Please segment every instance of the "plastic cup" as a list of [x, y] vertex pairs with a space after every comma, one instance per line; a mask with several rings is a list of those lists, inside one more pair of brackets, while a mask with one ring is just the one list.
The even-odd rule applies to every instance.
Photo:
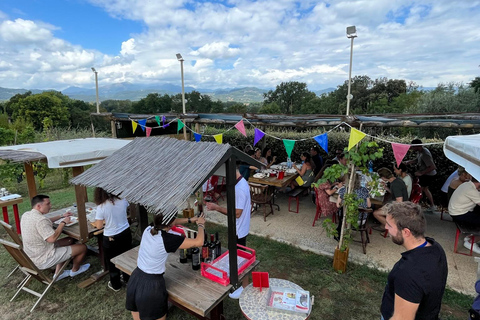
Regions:
[[280, 180], [284, 178], [284, 171], [280, 171], [278, 174], [278, 179]]

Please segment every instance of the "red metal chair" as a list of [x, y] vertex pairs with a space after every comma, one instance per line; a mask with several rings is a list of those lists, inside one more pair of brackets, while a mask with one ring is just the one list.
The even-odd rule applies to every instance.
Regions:
[[[317, 202], [318, 195], [319, 189], [315, 187], [314, 190], [315, 190], [315, 194], [316, 212], [315, 217], [312, 226], [315, 226], [315, 222], [320, 218], [322, 210], [320, 206]], [[336, 219], [337, 213], [336, 211], [332, 216], [332, 222], [335, 223], [336, 223]]]
[[223, 195], [221, 194], [221, 190], [219, 186], [218, 185], [219, 180], [219, 176], [213, 175], [207, 180], [206, 191], [204, 191], [204, 199], [205, 201], [209, 199], [214, 202], [217, 203], [219, 198], [224, 199]]
[[422, 198], [423, 194], [422, 192], [422, 188], [419, 183], [415, 183], [412, 185], [412, 189], [411, 193], [410, 198], [409, 200], [413, 203], [419, 203]]

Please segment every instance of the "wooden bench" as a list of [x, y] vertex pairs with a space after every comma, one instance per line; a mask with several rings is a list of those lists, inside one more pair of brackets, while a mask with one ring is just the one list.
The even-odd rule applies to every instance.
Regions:
[[[464, 255], [472, 256], [473, 248], [474, 242], [475, 244], [475, 239], [476, 237], [480, 237], [480, 227], [470, 226], [469, 226], [464, 223], [460, 223], [456, 222], [456, 228], [457, 228], [455, 241], [454, 248], [454, 253], [456, 253]], [[472, 235], [472, 239], [471, 246], [469, 254], [458, 252], [457, 247], [460, 234], [463, 234]]]
[[[288, 193], [288, 211], [298, 213], [299, 211], [299, 197], [309, 190], [311, 188], [307, 187], [297, 187]], [[296, 201], [296, 211], [292, 211], [291, 208], [291, 201], [294, 200]]]
[[[166, 263], [166, 271], [164, 275], [165, 280], [170, 302], [200, 319], [219, 320], [226, 317], [223, 314], [223, 299], [226, 298], [232, 286], [230, 285], [224, 286], [220, 284], [203, 277], [199, 271], [192, 270], [191, 263], [182, 264], [179, 262], [178, 253], [170, 253]], [[137, 261], [139, 246], [138, 246], [112, 259], [111, 260], [117, 268], [130, 275], [137, 266]], [[246, 269], [239, 277], [239, 282], [250, 273], [260, 262], [257, 259], [253, 264]]]

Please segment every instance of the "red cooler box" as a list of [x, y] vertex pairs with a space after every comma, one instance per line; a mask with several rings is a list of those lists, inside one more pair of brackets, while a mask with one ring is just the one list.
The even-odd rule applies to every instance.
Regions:
[[[213, 281], [221, 284], [226, 286], [230, 283], [229, 272], [230, 272], [229, 265], [229, 251], [227, 251], [220, 256], [211, 263], [201, 263], [201, 275]], [[238, 273], [239, 275], [249, 266], [256, 260], [255, 250], [241, 245], [237, 245], [237, 247], [242, 249], [237, 249], [237, 257]]]

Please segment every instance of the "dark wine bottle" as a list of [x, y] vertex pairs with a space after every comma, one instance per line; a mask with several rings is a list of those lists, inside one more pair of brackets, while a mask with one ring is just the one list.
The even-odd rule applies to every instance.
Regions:
[[[191, 260], [192, 258], [192, 250], [193, 249], [189, 248], [186, 250], [186, 254], [187, 260]], [[190, 240], [191, 236], [191, 232], [189, 231], [187, 231], [187, 236]]]
[[204, 262], [206, 261], [204, 260], [208, 260], [209, 256], [208, 243], [209, 245], [207, 234], [205, 230], [204, 231], [204, 243], [202, 247], [201, 257], [201, 261]]
[[210, 237], [210, 243], [208, 245], [209, 257], [210, 261], [212, 261], [216, 259], [216, 249], [214, 237], [214, 234], [211, 234]]
[[180, 264], [181, 263], [187, 263], [186, 250], [187, 249], [179, 249]]
[[[195, 247], [191, 249], [192, 259], [192, 269], [195, 270], [199, 270], [200, 268], [200, 251], [198, 247]], [[195, 239], [197, 235], [198, 234], [195, 234]]]
[[216, 257], [219, 257], [222, 253], [221, 247], [221, 243], [219, 239], [219, 234], [217, 231], [215, 234], [215, 243], [216, 253]]

